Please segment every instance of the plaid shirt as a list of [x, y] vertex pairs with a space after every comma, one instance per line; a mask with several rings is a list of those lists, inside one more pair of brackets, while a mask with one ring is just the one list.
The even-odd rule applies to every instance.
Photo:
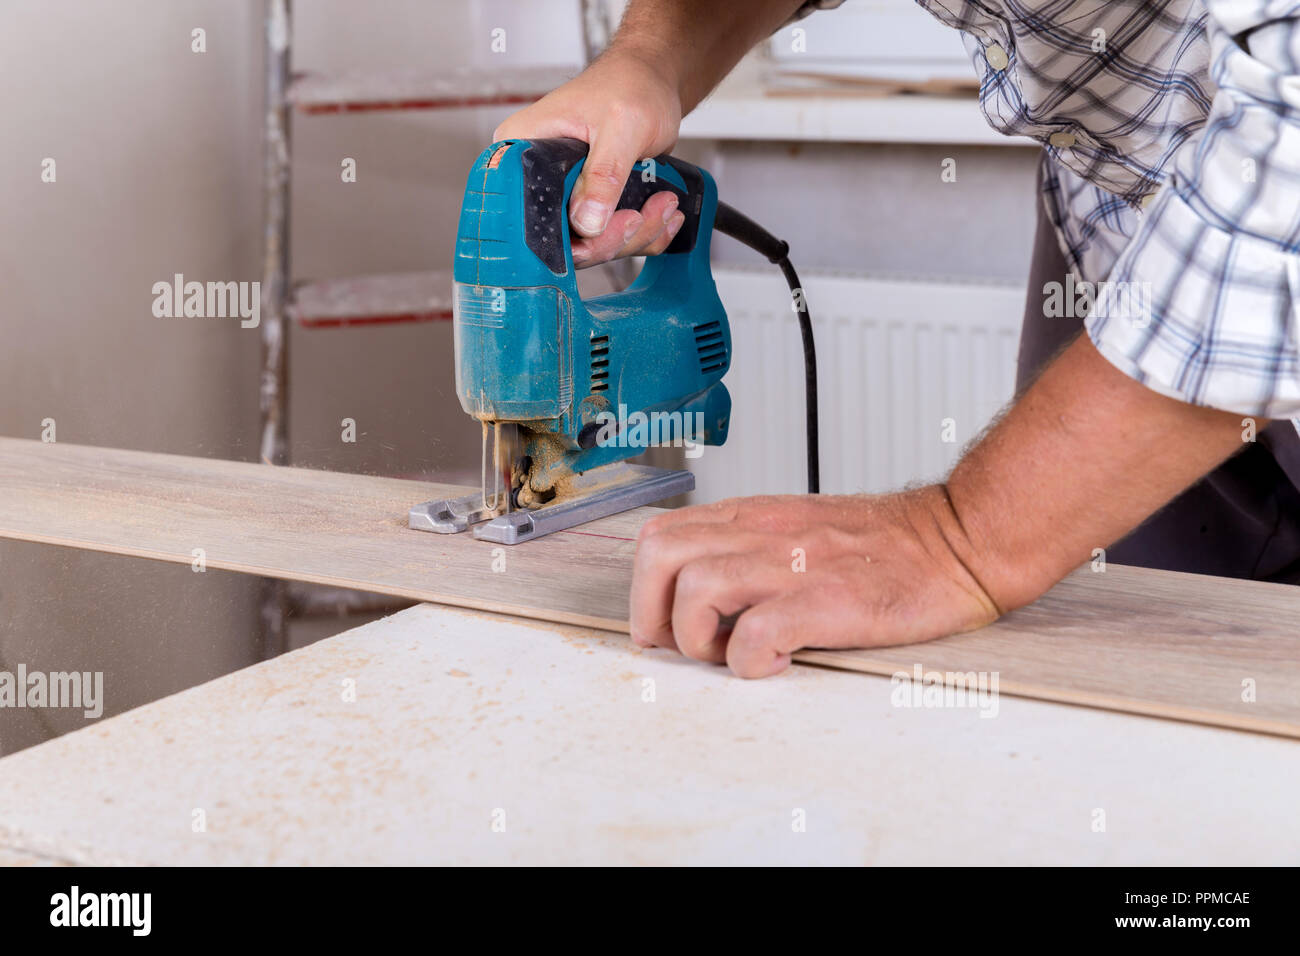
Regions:
[[[1044, 199], [1068, 262], [1081, 279], [1103, 283], [1085, 325], [1093, 343], [1111, 363], [1152, 389], [1187, 402], [1251, 415], [1300, 419], [1300, 3], [1277, 0], [1081, 0], [916, 0], [922, 7], [960, 32], [981, 79], [980, 107], [993, 127], [1009, 135], [1031, 136], [1045, 145]], [[836, 6], [843, 0], [815, 0], [799, 13]]]

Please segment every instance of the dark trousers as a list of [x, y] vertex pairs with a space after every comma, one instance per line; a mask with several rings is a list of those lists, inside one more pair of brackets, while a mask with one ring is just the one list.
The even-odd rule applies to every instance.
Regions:
[[[1300, 584], [1300, 438], [1290, 421], [1276, 421], [1260, 431], [1256, 440], [1160, 510], [1122, 540], [1106, 548], [1108, 562], [1170, 570]], [[1048, 282], [1064, 282], [1068, 270], [1051, 224], [1039, 200], [1037, 229], [1019, 351], [1017, 391], [1023, 390], [1051, 360], [1082, 331], [1083, 319], [1044, 316], [1044, 285]], [[1101, 499], [1108, 493], [1104, 487], [1095, 489]]]

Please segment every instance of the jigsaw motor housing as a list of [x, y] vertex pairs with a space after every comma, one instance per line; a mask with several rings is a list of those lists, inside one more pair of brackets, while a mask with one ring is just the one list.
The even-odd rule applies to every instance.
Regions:
[[710, 243], [718, 201], [715, 181], [705, 170], [666, 155], [636, 164], [618, 206], [637, 209], [653, 194], [667, 189], [676, 193], [685, 221], [665, 253], [647, 258], [639, 276], [627, 290], [583, 301], [578, 291], [567, 215], [571, 193], [587, 156], [587, 145], [571, 138], [501, 141], [484, 150], [469, 173], [457, 232], [454, 269], [454, 328], [457, 394], [466, 413], [482, 421], [519, 423], [528, 434], [528, 452], [539, 465], [533, 486], [547, 487], [560, 477], [639, 455], [650, 442], [722, 445], [727, 435], [732, 403], [722, 379], [731, 364], [730, 328], [709, 267]]

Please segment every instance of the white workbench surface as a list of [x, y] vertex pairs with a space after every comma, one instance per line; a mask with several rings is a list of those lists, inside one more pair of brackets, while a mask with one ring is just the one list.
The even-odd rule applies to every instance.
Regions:
[[[746, 682], [662, 651], [638, 652], [621, 636], [425, 605], [179, 694], [0, 760], [0, 859], [171, 864], [410, 863], [1279, 863], [1300, 862], [1300, 744], [1294, 741], [1004, 697], [997, 718], [981, 718], [976, 710], [895, 709], [885, 678], [804, 667], [766, 681]], [[206, 833], [191, 829], [196, 808], [206, 814]], [[1106, 832], [1092, 830], [1097, 808], [1105, 811]], [[792, 828], [797, 809], [806, 813], [806, 833]], [[355, 681], [356, 702], [342, 699], [347, 680]], [[654, 702], [643, 701], [646, 678], [654, 681]]]

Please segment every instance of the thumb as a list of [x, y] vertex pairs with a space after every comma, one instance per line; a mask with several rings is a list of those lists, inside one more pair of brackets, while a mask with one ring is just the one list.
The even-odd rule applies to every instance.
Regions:
[[575, 231], [584, 238], [594, 238], [604, 231], [622, 194], [633, 165], [643, 156], [638, 152], [644, 132], [616, 123], [601, 127], [590, 143], [589, 153], [572, 195], [570, 206], [570, 220]]

